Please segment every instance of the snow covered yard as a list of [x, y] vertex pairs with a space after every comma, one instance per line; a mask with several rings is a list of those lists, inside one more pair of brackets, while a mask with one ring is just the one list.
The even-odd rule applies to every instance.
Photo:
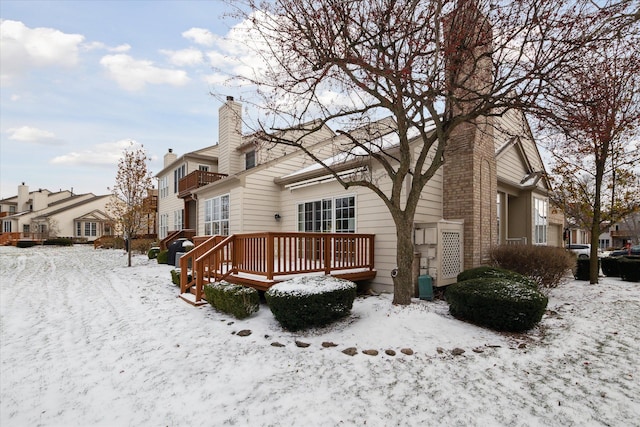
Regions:
[[[123, 251], [78, 246], [67, 248], [37, 247], [26, 249], [0, 246], [0, 424], [4, 426], [227, 426], [325, 426], [348, 425], [387, 426], [473, 425], [484, 426], [541, 426], [640, 425], [640, 284], [605, 278], [596, 287], [577, 281], [551, 291], [549, 308], [539, 328], [524, 336], [500, 334], [452, 319], [444, 302], [419, 301], [405, 308], [391, 306], [391, 296], [357, 298], [350, 317], [330, 327], [297, 334], [282, 331], [265, 304], [253, 317], [239, 322], [206, 306], [195, 308], [177, 298], [178, 289], [170, 281], [169, 267], [136, 255], [133, 267], [127, 268]], [[355, 346], [359, 353], [350, 357], [341, 351]], [[376, 357], [361, 353], [367, 348], [380, 351]], [[458, 357], [450, 353], [455, 347], [466, 351]], [[310, 344], [306, 349], [296, 346], [295, 340]], [[251, 330], [250, 336], [238, 336], [239, 330]], [[400, 353], [402, 348], [412, 348], [414, 355]], [[322, 347], [323, 342], [335, 342], [336, 347]], [[390, 348], [396, 356], [384, 354]]]

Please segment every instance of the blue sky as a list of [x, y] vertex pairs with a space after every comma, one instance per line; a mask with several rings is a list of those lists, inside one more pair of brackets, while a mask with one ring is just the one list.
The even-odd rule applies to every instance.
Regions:
[[231, 72], [239, 64], [233, 61], [241, 48], [224, 40], [237, 22], [225, 15], [231, 10], [221, 1], [62, 1], [0, 0], [1, 27], [0, 64], [1, 83], [0, 100], [0, 199], [16, 195], [18, 183], [25, 182], [31, 189], [46, 188], [52, 191], [72, 188], [77, 193], [107, 194], [115, 179], [117, 162], [129, 140], [143, 145], [153, 160], [149, 168], [155, 173], [161, 169], [163, 155], [171, 147], [178, 155], [217, 143], [217, 113], [221, 101], [209, 93], [238, 96], [234, 89], [220, 84], [222, 70]]

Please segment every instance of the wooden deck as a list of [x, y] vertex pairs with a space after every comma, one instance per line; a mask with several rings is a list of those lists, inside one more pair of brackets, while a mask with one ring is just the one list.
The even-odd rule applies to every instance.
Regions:
[[197, 305], [203, 303], [204, 284], [222, 280], [251, 287], [260, 290], [266, 290], [274, 284], [301, 275], [329, 275], [355, 281], [371, 280], [377, 274], [374, 265], [374, 235], [338, 233], [275, 233], [267, 232], [193, 239], [197, 242], [197, 246], [180, 258], [181, 280], [181, 295], [185, 301]]

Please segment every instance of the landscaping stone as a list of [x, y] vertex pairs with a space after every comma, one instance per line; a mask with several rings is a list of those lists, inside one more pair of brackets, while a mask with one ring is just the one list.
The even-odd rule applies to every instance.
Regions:
[[244, 337], [248, 336], [252, 334], [252, 331], [250, 330], [244, 329], [246, 330], [241, 330], [238, 332], [237, 333], [238, 336]]
[[326, 348], [335, 347], [338, 345], [332, 342], [323, 342], [322, 345], [322, 347]]
[[389, 356], [395, 356], [396, 354], [396, 352], [395, 351], [391, 349], [387, 349], [386, 351], [385, 349], [385, 354], [387, 354]]
[[465, 353], [465, 350], [460, 348], [453, 348], [455, 349], [451, 350], [451, 354], [454, 356], [459, 356]]
[[272, 341], [271, 346], [276, 347], [284, 347], [285, 345], [279, 342], [273, 342]]
[[406, 355], [413, 355], [414, 353], [414, 351], [410, 348], [404, 348], [400, 350], [401, 352], [402, 353]]
[[350, 347], [345, 349], [342, 351], [345, 355], [346, 354], [350, 356], [353, 356], [357, 354], [357, 348], [353, 347]]
[[369, 349], [367, 350], [363, 350], [362, 354], [363, 353], [367, 355], [373, 356], [377, 356], [378, 355], [378, 351], [374, 349]]
[[311, 344], [296, 340], [295, 342], [296, 346], [302, 348], [306, 348], [310, 346], [310, 345]]

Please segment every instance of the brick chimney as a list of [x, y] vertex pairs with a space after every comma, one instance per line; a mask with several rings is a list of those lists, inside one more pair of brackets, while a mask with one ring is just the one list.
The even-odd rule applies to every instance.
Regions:
[[[490, 250], [497, 240], [497, 215], [496, 210], [497, 184], [493, 121], [491, 117], [480, 116], [460, 125], [452, 133], [445, 152], [445, 161], [443, 167], [443, 214], [445, 219], [464, 219], [464, 268], [467, 269], [488, 263]], [[492, 48], [492, 31], [486, 17], [479, 11], [476, 0], [460, 0], [455, 11], [449, 17], [449, 31], [447, 37], [448, 51], [451, 55], [447, 62], [447, 71], [455, 98], [448, 106], [455, 115], [470, 113], [481, 102], [477, 97], [490, 90], [493, 77], [493, 70], [490, 55]]]
[[232, 96], [227, 96], [226, 102], [219, 108], [219, 131], [218, 172], [223, 174], [232, 175], [244, 170], [243, 158], [242, 154], [236, 149], [241, 146], [242, 138], [242, 107], [240, 103], [235, 101]]

